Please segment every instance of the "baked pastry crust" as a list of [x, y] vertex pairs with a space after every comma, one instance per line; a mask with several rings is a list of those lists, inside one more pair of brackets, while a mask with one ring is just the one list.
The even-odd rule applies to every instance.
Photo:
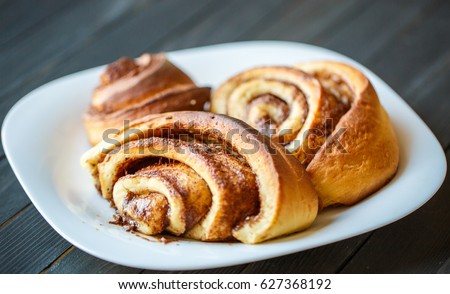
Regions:
[[[163, 158], [182, 165], [199, 176], [192, 184], [204, 181], [209, 188], [211, 204], [205, 216], [195, 225], [185, 223], [177, 228], [182, 227], [183, 231], [173, 229], [178, 222], [169, 222], [165, 228], [176, 234], [207, 241], [216, 241], [227, 240], [233, 237], [245, 243], [256, 243], [305, 229], [314, 221], [318, 210], [318, 198], [306, 172], [294, 156], [286, 153], [282, 145], [276, 143], [241, 121], [227, 116], [203, 112], [186, 111], [151, 115], [134, 122], [129, 129], [123, 130], [109, 140], [101, 142], [83, 155], [81, 160], [82, 166], [91, 173], [98, 189], [105, 198], [112, 199], [115, 205], [120, 205], [119, 213], [124, 210], [123, 204], [126, 186], [123, 181], [133, 177], [140, 177], [151, 172], [136, 168], [135, 162], [145, 169], [154, 165], [153, 170], [158, 170], [158, 164], [148, 159]], [[156, 186], [138, 187], [138, 181], [127, 186], [136, 188], [132, 192], [140, 197], [151, 197], [150, 193], [156, 191], [161, 195], [166, 195], [162, 188], [153, 188]], [[164, 203], [159, 197], [157, 203], [178, 205], [169, 199]], [[203, 198], [202, 203], [207, 203], [208, 194]], [[143, 186], [152, 184], [146, 180]], [[171, 211], [183, 209], [173, 207]], [[201, 191], [203, 185], [196, 185]], [[155, 152], [155, 150], [165, 150], [165, 152]], [[158, 227], [151, 224], [149, 228]], [[186, 216], [180, 215], [179, 220]], [[160, 175], [155, 178], [165, 177]]]
[[[116, 194], [123, 186], [117, 186], [117, 182], [134, 175], [130, 163], [150, 158], [165, 158], [182, 164], [193, 170], [207, 185], [211, 194], [211, 206], [202, 220], [190, 229], [180, 234], [196, 239], [211, 241], [227, 240], [233, 237], [245, 243], [256, 243], [305, 229], [314, 221], [318, 208], [317, 194], [305, 170], [298, 164], [295, 157], [284, 152], [284, 148], [241, 121], [226, 116], [204, 112], [185, 111], [148, 116], [136, 122], [129, 128], [135, 131], [128, 136], [125, 130], [111, 138], [112, 142], [101, 142], [83, 155], [81, 160], [82, 166], [90, 172], [101, 194], [108, 199], [121, 198]], [[178, 135], [173, 139], [164, 137], [168, 131]], [[156, 190], [151, 186], [147, 186], [148, 192], [139, 191], [141, 195]], [[180, 135], [188, 135], [198, 139], [181, 139]], [[164, 147], [166, 152], [154, 153]], [[115, 205], [121, 205], [120, 201], [114, 201]], [[155, 164], [147, 160], [147, 165]]]
[[294, 68], [274, 66], [270, 67], [256, 67], [236, 75], [219, 86], [212, 94], [211, 111], [219, 113], [227, 114], [247, 122], [253, 126], [262, 129], [258, 124], [260, 118], [267, 118], [272, 138], [284, 144], [287, 150], [296, 156], [311, 176], [314, 185], [320, 196], [320, 207], [340, 204], [347, 205], [353, 204], [381, 188], [395, 175], [399, 160], [399, 150], [396, 138], [389, 118], [379, 102], [377, 94], [367, 78], [360, 71], [346, 64], [334, 62], [312, 62], [299, 65]]
[[109, 129], [118, 131], [123, 128], [125, 120], [131, 121], [150, 114], [182, 110], [203, 110], [205, 102], [209, 100], [210, 88], [198, 88], [190, 77], [166, 59], [165, 54], [144, 54], [136, 59], [122, 58], [107, 66], [100, 79], [100, 84], [94, 91], [91, 104], [84, 116], [84, 123], [90, 143], [94, 145], [102, 140], [105, 130]]
[[[319, 194], [322, 207], [339, 204], [351, 205], [380, 189], [393, 178], [397, 170], [399, 162], [399, 148], [396, 136], [389, 118], [379, 101], [377, 93], [368, 79], [358, 70], [346, 64], [327, 61], [329, 62], [313, 62], [297, 65], [298, 68], [317, 77], [321, 81], [320, 76], [332, 75], [337, 77], [349, 86], [353, 94], [350, 108], [339, 121], [325, 146], [316, 154], [311, 162], [307, 167], [307, 171], [310, 175], [314, 185]], [[337, 145], [332, 140], [337, 138], [344, 151]], [[322, 85], [326, 82], [322, 80]]]

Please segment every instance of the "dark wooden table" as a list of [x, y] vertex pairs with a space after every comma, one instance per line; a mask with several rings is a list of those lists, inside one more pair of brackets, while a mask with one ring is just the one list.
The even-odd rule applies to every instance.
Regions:
[[[448, 159], [450, 152], [450, 1], [392, 1], [352, 0], [348, 1], [314, 0], [211, 1], [207, 0], [185, 1], [67, 0], [0, 0], [0, 115], [2, 120], [16, 101], [33, 89], [51, 80], [70, 73], [113, 61], [121, 56], [136, 56], [143, 52], [158, 52], [232, 41], [267, 39], [297, 41], [319, 45], [345, 54], [370, 68], [396, 90], [430, 127], [444, 148]], [[238, 266], [195, 272], [214, 273], [450, 273], [450, 182], [448, 176], [442, 187], [430, 201], [416, 212], [395, 223], [375, 231], [333, 244], [279, 258]], [[0, 273], [155, 273], [109, 263], [91, 256], [68, 243], [52, 229], [36, 210], [14, 176], [2, 149], [0, 154]]]

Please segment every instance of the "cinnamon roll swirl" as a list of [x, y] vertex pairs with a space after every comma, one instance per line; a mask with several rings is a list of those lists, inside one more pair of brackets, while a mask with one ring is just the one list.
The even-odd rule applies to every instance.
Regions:
[[95, 183], [103, 197], [112, 201], [123, 219], [139, 232], [151, 235], [165, 231], [180, 236], [207, 241], [219, 241], [235, 239], [245, 243], [256, 243], [305, 229], [314, 221], [318, 208], [318, 198], [306, 172], [292, 155], [285, 153], [283, 147], [241, 121], [226, 116], [204, 112], [194, 112], [186, 111], [147, 116], [108, 140], [100, 143], [84, 154], [81, 163], [92, 175]]
[[198, 88], [192, 80], [182, 71], [167, 60], [164, 54], [144, 54], [136, 59], [122, 58], [107, 66], [100, 78], [100, 84], [94, 91], [91, 104], [84, 117], [84, 122], [91, 145], [101, 142], [103, 134], [106, 129], [114, 129], [121, 130], [124, 126], [124, 120], [133, 120], [150, 114], [181, 110], [203, 110], [204, 104], [209, 98], [210, 88]]
[[302, 162], [306, 166], [312, 159], [316, 151], [321, 147], [332, 130], [334, 120], [336, 123], [346, 110], [345, 105], [339, 103], [334, 99], [325, 94], [319, 82], [311, 76], [297, 69], [277, 66], [278, 67], [257, 67], [238, 74], [227, 81], [214, 91], [211, 98], [211, 112], [226, 114], [244, 121], [280, 142]]
[[397, 169], [399, 158], [398, 144], [389, 118], [379, 102], [377, 94], [367, 78], [360, 72], [351, 66], [335, 62], [312, 62], [299, 65], [295, 68], [283, 67], [259, 67], [248, 70], [233, 77], [217, 88], [212, 95], [211, 108], [213, 112], [227, 114], [242, 120], [270, 135], [274, 139], [285, 145], [286, 149], [297, 157], [311, 176], [313, 183], [319, 194], [321, 207], [339, 204], [351, 205], [379, 189], [393, 177]]

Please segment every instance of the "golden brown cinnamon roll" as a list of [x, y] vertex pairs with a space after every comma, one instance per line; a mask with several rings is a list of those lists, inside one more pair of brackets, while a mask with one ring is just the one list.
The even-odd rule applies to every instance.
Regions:
[[251, 69], [235, 76], [224, 83], [213, 93], [211, 105], [214, 112], [227, 114], [240, 119], [261, 130], [272, 131], [272, 137], [284, 144], [287, 150], [296, 156], [307, 169], [319, 194], [321, 207], [339, 204], [350, 205], [371, 194], [380, 188], [393, 177], [397, 169], [399, 158], [398, 144], [390, 120], [379, 102], [376, 92], [366, 77], [360, 72], [349, 65], [333, 62], [312, 62], [299, 65], [295, 68], [281, 67], [260, 67]]
[[168, 61], [164, 54], [144, 54], [136, 59], [122, 58], [107, 66], [100, 78], [100, 84], [94, 91], [91, 104], [84, 117], [84, 122], [90, 142], [93, 145], [101, 141], [104, 131], [108, 129], [114, 129], [121, 130], [124, 126], [124, 120], [133, 120], [150, 114], [181, 110], [203, 110], [204, 104], [209, 98], [210, 88], [198, 88], [195, 84], [184, 72]]
[[82, 165], [91, 173], [98, 188], [104, 198], [112, 200], [121, 216], [137, 230], [146, 234], [154, 234], [164, 231], [204, 241], [220, 241], [234, 238], [245, 243], [256, 243], [305, 229], [312, 223], [316, 216], [318, 208], [317, 195], [306, 173], [295, 157], [284, 152], [284, 148], [241, 121], [226, 116], [204, 112], [176, 112], [147, 116], [108, 140], [101, 142], [82, 156]]
[[325, 95], [318, 81], [309, 75], [297, 69], [286, 67], [257, 67], [238, 74], [227, 81], [214, 91], [211, 98], [211, 112], [226, 114], [244, 121], [282, 143], [304, 164], [308, 164], [332, 130], [333, 121], [338, 121], [346, 109], [344, 105]]
[[327, 206], [337, 204], [351, 205], [381, 188], [395, 175], [399, 162], [399, 149], [397, 141], [390, 119], [380, 103], [376, 92], [368, 79], [360, 71], [346, 64], [335, 62], [312, 62], [297, 65], [298, 68], [312, 75], [319, 80], [326, 93], [342, 103], [350, 105], [350, 109], [339, 121], [327, 142], [314, 157], [307, 169], [317, 190], [320, 194], [321, 206]]

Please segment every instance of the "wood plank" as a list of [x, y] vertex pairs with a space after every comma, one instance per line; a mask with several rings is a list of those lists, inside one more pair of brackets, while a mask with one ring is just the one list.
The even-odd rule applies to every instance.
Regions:
[[86, 253], [79, 249], [72, 246], [66, 253], [62, 258], [53, 263], [45, 273], [54, 274], [66, 274], [71, 273], [88, 274], [95, 273], [104, 274], [108, 273], [119, 274], [128, 274], [139, 273], [143, 270], [127, 267], [111, 263], [105, 261], [94, 257]]
[[411, 0], [392, 1], [388, 0], [383, 0], [379, 1], [372, 1], [369, 6], [359, 10], [353, 16], [348, 18], [345, 23], [341, 25], [341, 29], [327, 31], [319, 36], [321, 38], [314, 38], [314, 42], [349, 56], [355, 60], [365, 62], [370, 61], [370, 57], [376, 54], [382, 54], [384, 47], [391, 47], [400, 32], [422, 13], [424, 9], [428, 9], [434, 5], [433, 1]]
[[54, 260], [70, 247], [71, 245], [55, 232], [31, 204], [15, 218], [0, 228], [0, 261], [0, 273], [35, 273], [39, 272], [50, 264]]
[[169, 36], [174, 38], [179, 37], [175, 34], [179, 29], [185, 26], [189, 26], [192, 20], [203, 17], [215, 3], [209, 0], [202, 0], [191, 2], [180, 0], [174, 0], [172, 1], [160, 1], [142, 11], [131, 19], [118, 25], [115, 29], [97, 35], [95, 41], [84, 45], [68, 58], [64, 60], [64, 68], [56, 67], [57, 61], [55, 60], [52, 69], [53, 73], [59, 76], [72, 72], [111, 62], [122, 56], [136, 56], [148, 50], [150, 46], [154, 52], [165, 49], [160, 47], [160, 41]]
[[62, 9], [67, 9], [68, 5], [72, 1], [68, 0], [60, 0], [56, 1], [50, 0], [42, 0], [37, 3], [33, 3], [33, 9], [30, 9], [30, 0], [16, 0], [14, 1], [10, 1], [4, 2], [0, 10], [0, 28], [2, 28], [2, 33], [0, 36], [0, 48], [2, 48], [13, 42], [19, 38], [26, 38], [38, 26], [52, 17]]
[[259, 27], [262, 22], [269, 23], [274, 23], [273, 19], [277, 16], [277, 11], [286, 5], [302, 5], [303, 1], [275, 0], [268, 0], [258, 1], [257, 6], [254, 1], [248, 1], [232, 0], [230, 1], [222, 1], [216, 2], [217, 6], [212, 8], [201, 18], [197, 18], [188, 26], [182, 27], [177, 33], [177, 38], [170, 36], [156, 47], [151, 45], [146, 49], [149, 51], [162, 50], [166, 51], [177, 50], [184, 48], [198, 47], [212, 44], [230, 42], [240, 40], [245, 33]]
[[[371, 69], [379, 75], [400, 94], [408, 93], [409, 87], [414, 87], [414, 83], [421, 80], [421, 75], [429, 69], [435, 69], [435, 64], [442, 64], [440, 57], [447, 55], [450, 44], [450, 19], [447, 14], [450, 10], [450, 2], [446, 1], [433, 1], [431, 5], [422, 11], [420, 17], [406, 27], [388, 43], [381, 47], [379, 51], [370, 58], [368, 62], [371, 64]], [[406, 95], [405, 100], [409, 101], [412, 97]]]
[[[64, 58], [68, 52], [81, 46], [102, 28], [115, 21], [132, 8], [131, 4], [135, 2], [115, 0], [113, 1], [103, 0], [98, 1], [81, 1], [71, 9], [65, 10], [35, 30], [35, 32], [26, 38], [18, 40], [9, 46], [1, 49], [0, 52], [2, 59], [0, 59], [0, 81], [2, 85], [1, 93], [5, 93], [9, 92], [22, 82], [27, 79], [36, 74], [36, 68], [47, 68], [49, 60]], [[79, 25], [82, 21], [83, 25]], [[30, 52], [30, 48], [34, 49]]]
[[369, 233], [339, 242], [313, 249], [269, 260], [252, 263], [247, 265], [241, 273], [249, 274], [258, 273], [285, 274], [324, 274], [333, 273], [339, 270], [343, 264], [345, 264], [350, 256], [364, 244], [370, 233]]
[[404, 95], [412, 107], [427, 124], [444, 147], [450, 146], [450, 100], [448, 96], [450, 91], [450, 55], [449, 53], [447, 60], [442, 62], [440, 70], [437, 70], [434, 75], [424, 80], [420, 87], [413, 92]]
[[0, 225], [2, 224], [31, 202], [18, 182], [10, 167], [8, 162], [4, 156], [0, 160]]
[[165, 274], [169, 273], [178, 274], [233, 274], [240, 273], [245, 267], [245, 265], [238, 265], [236, 266], [227, 267], [219, 268], [202, 270], [182, 271], [155, 271], [147, 270], [143, 271], [143, 273], [148, 274]]
[[207, 273], [224, 274], [241, 272], [245, 265], [238, 266], [206, 270], [184, 271], [159, 271], [143, 270], [136, 268], [127, 267], [108, 262], [97, 258], [84, 252], [73, 246], [70, 249], [43, 271], [45, 273], [52, 274], [75, 273], [85, 274], [96, 273], [113, 273], [117, 274], [128, 273], [144, 273], [148, 274], [183, 273]]
[[366, 0], [362, 1], [358, 0], [342, 1], [312, 0], [300, 2], [292, 1], [278, 10], [276, 15], [272, 16], [272, 19], [268, 18], [261, 22], [256, 30], [244, 36], [247, 38], [258, 39], [267, 39], [293, 41], [310, 42], [322, 34], [328, 31], [333, 32], [340, 27], [338, 25], [362, 9], [370, 5], [371, 1]]
[[447, 259], [447, 260], [440, 268], [437, 272], [439, 274], [450, 274], [450, 258]]
[[[448, 174], [445, 181], [439, 191], [426, 205], [407, 217], [395, 223], [376, 231], [369, 239], [363, 248], [359, 251], [342, 271], [344, 273], [425, 273], [448, 272], [448, 261], [450, 257], [450, 203], [449, 199], [450, 191], [450, 178]], [[450, 162], [450, 151], [446, 151], [447, 166]]]

